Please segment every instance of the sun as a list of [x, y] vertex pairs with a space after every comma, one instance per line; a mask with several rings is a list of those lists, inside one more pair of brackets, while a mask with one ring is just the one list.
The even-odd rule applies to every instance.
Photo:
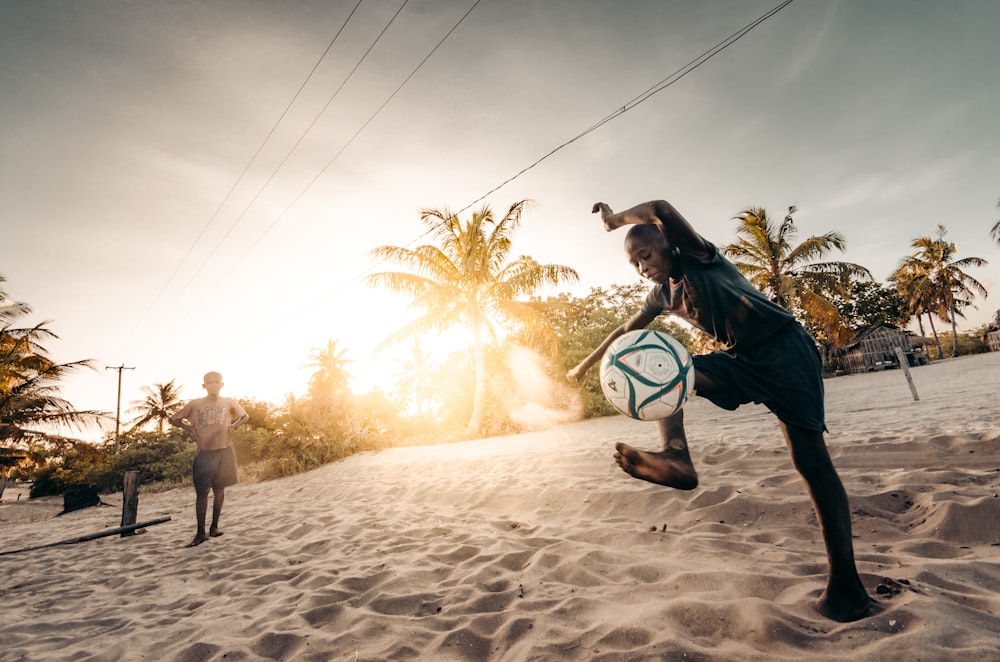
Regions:
[[359, 395], [376, 391], [391, 392], [408, 369], [413, 369], [416, 362], [423, 362], [425, 368], [433, 369], [440, 366], [453, 352], [467, 350], [472, 344], [472, 335], [468, 330], [457, 327], [441, 333], [428, 333], [395, 343], [364, 358], [355, 358], [348, 367], [352, 378], [351, 391]]

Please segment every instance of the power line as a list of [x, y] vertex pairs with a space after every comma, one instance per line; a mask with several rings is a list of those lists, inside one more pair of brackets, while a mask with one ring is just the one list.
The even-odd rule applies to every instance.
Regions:
[[[309, 132], [332, 103], [391, 26], [407, 4], [409, 0], [405, 0], [385, 26], [347, 76], [312, 121], [293, 146], [237, 219], [237, 223], [242, 219], [305, 138]], [[306, 186], [268, 227], [264, 229], [251, 244], [208, 291], [214, 291], [234, 271], [259, 243], [284, 217], [287, 213], [329, 167], [332, 163], [354, 139], [360, 133], [360, 129], [341, 149], [337, 154]], [[363, 125], [362, 130], [371, 120], [373, 116]]]
[[[355, 133], [351, 138], [328, 162], [280, 214], [277, 218], [258, 238], [254, 245], [275, 226], [311, 187], [332, 165], [347, 148], [364, 130], [430, 58], [482, 1], [476, 0], [470, 8], [452, 27], [423, 59]], [[351, 283], [359, 279], [371, 271], [372, 267], [361, 272], [341, 284], [323, 296], [266, 331], [256, 336], [246, 343], [220, 359], [223, 360], [238, 353], [258, 340], [291, 321], [300, 315], [313, 308]]]
[[596, 130], [602, 126], [639, 105], [661, 91], [671, 86], [701, 66], [740, 39], [762, 23], [789, 5], [794, 0], [785, 0], [784, 2], [767, 12], [672, 73], [661, 81], [618, 108], [580, 133], [556, 147], [514, 175], [490, 190], [458, 211], [456, 215], [468, 209], [504, 187], [566, 147]]
[[[188, 259], [208, 229], [215, 221], [217, 217], [259, 156], [304, 89], [328, 54], [363, 1], [358, 1], [312, 68], [254, 153], [225, 196], [201, 230], [149, 306], [139, 319], [129, 337], [130, 341], [148, 315], [155, 307], [166, 290], [176, 277], [183, 265]], [[199, 268], [199, 272], [204, 266], [204, 262]]]
[[[616, 109], [577, 135], [556, 147], [525, 168], [460, 209], [455, 216], [488, 197], [561, 150], [635, 107], [677, 82], [736, 42], [762, 23], [789, 5], [794, 0], [786, 0], [781, 3], [681, 67], [653, 86]], [[377, 263], [343, 282], [325, 294], [223, 357], [229, 358], [311, 309], [370, 272], [381, 263]], [[279, 219], [290, 209], [373, 119], [427, 60], [478, 4], [481, 0], [477, 0], [473, 6], [389, 98], [349, 141], [313, 179], [282, 213]], [[431, 232], [427, 230], [406, 244], [411, 245]], [[268, 232], [277, 220], [264, 233]]]

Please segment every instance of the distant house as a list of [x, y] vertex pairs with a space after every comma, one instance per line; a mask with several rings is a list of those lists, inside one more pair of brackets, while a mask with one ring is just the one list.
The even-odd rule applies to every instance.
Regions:
[[983, 338], [990, 351], [1000, 351], [1000, 326], [991, 324], [987, 327]]
[[[908, 363], [912, 365], [923, 362], [925, 338], [915, 338], [895, 325], [883, 325], [860, 327], [851, 342], [833, 351], [833, 357], [842, 372], [849, 374], [899, 367], [899, 361], [895, 351], [898, 347], [908, 358]], [[911, 342], [915, 339], [921, 342]]]

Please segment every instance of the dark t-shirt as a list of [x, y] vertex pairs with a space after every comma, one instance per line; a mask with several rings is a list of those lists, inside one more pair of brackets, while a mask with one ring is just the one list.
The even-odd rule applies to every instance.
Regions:
[[667, 283], [655, 285], [648, 294], [641, 310], [646, 315], [654, 317], [664, 312], [675, 314], [723, 343], [729, 352], [753, 346], [796, 320], [788, 311], [769, 300], [744, 277], [733, 263], [726, 259], [716, 247], [706, 240], [712, 257], [706, 260], [683, 252], [677, 253], [682, 274], [680, 282], [670, 279]]

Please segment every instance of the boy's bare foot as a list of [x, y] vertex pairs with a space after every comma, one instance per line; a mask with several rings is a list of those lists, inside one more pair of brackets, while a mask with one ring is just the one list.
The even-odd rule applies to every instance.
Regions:
[[202, 533], [203, 534], [197, 534], [191, 543], [188, 544], [187, 547], [195, 547], [199, 545], [208, 540], [208, 536]]
[[614, 457], [618, 465], [627, 473], [636, 478], [647, 481], [684, 490], [694, 489], [698, 484], [697, 475], [687, 451], [670, 449], [658, 452], [649, 452], [636, 449], [620, 441], [616, 446]]
[[219, 537], [223, 535], [225, 533], [218, 529], [210, 529], [209, 534], [210, 537]]
[[860, 595], [848, 599], [843, 597], [834, 597], [828, 591], [824, 591], [816, 606], [819, 612], [829, 619], [839, 622], [852, 622], [868, 616], [875, 606], [875, 602], [862, 590]]

